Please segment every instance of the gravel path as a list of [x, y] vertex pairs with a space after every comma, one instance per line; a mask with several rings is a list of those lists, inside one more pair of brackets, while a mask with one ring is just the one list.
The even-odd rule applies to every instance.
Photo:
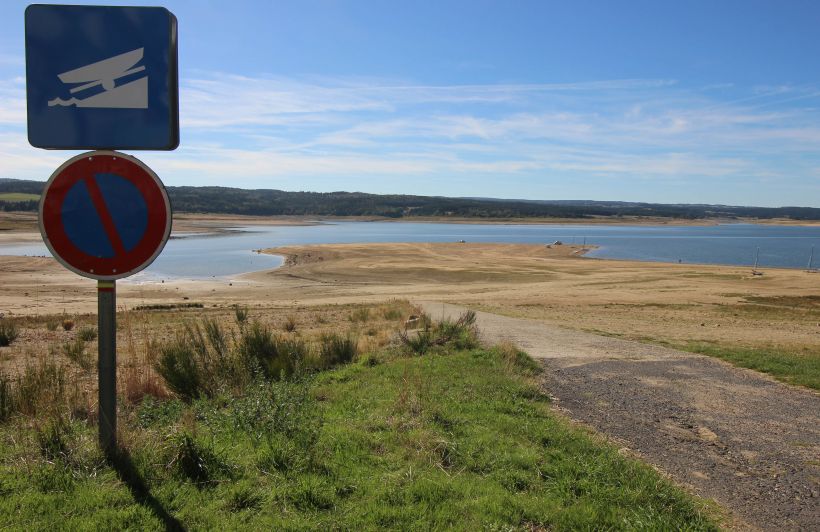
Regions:
[[[733, 367], [716, 359], [675, 350], [560, 328], [541, 322], [477, 312], [477, 322], [483, 338], [490, 343], [508, 339], [546, 365], [546, 387], [560, 410], [614, 439], [702, 497], [714, 499], [731, 512], [739, 527], [768, 530], [820, 530], [820, 394], [777, 382], [756, 372]], [[436, 302], [419, 303], [432, 318], [457, 317], [465, 308]]]

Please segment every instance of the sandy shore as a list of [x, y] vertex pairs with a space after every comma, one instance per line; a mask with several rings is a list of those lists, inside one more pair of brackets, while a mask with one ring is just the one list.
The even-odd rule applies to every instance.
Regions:
[[[272, 248], [265, 252], [287, 256], [284, 268], [244, 275], [232, 280], [145, 282], [118, 282], [118, 304], [127, 308], [148, 304], [198, 302], [207, 305], [292, 306], [381, 301], [394, 297], [453, 302], [512, 316], [533, 318], [577, 329], [614, 334], [633, 339], [656, 338], [672, 342], [706, 341], [820, 351], [820, 275], [797, 270], [767, 269], [762, 276], [753, 276], [746, 267], [700, 266], [582, 258], [580, 246], [552, 246], [513, 244], [352, 244]], [[96, 309], [96, 283], [69, 272], [50, 258], [0, 257], [0, 312], [11, 314], [93, 313]]]

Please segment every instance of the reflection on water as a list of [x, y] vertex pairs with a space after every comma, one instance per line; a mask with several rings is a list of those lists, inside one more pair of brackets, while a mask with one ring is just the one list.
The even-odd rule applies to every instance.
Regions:
[[[327, 243], [409, 242], [452, 242], [549, 243], [556, 241], [599, 246], [588, 256], [650, 261], [742, 265], [753, 265], [756, 249], [760, 248], [759, 267], [807, 267], [812, 244], [816, 248], [815, 268], [820, 262], [820, 227], [773, 226], [742, 224], [711, 226], [645, 226], [559, 225], [503, 225], [373, 222], [342, 222], [307, 226], [256, 226], [239, 228], [239, 232], [207, 236], [186, 234], [184, 238], [172, 238], [156, 261], [147, 269], [130, 279], [140, 281], [174, 278], [201, 279], [216, 277], [231, 277], [243, 273], [279, 267], [283, 258], [255, 253], [253, 250], [278, 246]], [[0, 255], [50, 255], [43, 244], [0, 245]]]

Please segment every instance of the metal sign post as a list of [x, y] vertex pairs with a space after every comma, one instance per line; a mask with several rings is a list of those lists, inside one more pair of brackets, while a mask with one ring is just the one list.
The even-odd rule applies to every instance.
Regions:
[[116, 281], [98, 281], [98, 378], [99, 388], [98, 392], [99, 402], [99, 446], [108, 453], [116, 448], [117, 419], [116, 412]]
[[[166, 8], [49, 5], [35, 4], [25, 10], [26, 71], [28, 139], [32, 147], [69, 150], [95, 149], [174, 150], [179, 144], [177, 49], [177, 19]], [[78, 274], [98, 281], [99, 397], [99, 444], [108, 454], [116, 448], [116, 280], [133, 274], [150, 265], [164, 247], [171, 230], [171, 205], [161, 181], [151, 169], [133, 157], [114, 151], [95, 151], [74, 157], [57, 169], [47, 183], [40, 200], [39, 219], [41, 235], [52, 254], [62, 265]]]

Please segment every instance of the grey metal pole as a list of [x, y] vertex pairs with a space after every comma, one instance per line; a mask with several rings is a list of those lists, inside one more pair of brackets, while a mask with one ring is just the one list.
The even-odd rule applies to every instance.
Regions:
[[99, 332], [98, 353], [99, 422], [99, 442], [101, 449], [107, 453], [114, 451], [116, 447], [116, 303], [116, 281], [98, 281], [98, 328]]

